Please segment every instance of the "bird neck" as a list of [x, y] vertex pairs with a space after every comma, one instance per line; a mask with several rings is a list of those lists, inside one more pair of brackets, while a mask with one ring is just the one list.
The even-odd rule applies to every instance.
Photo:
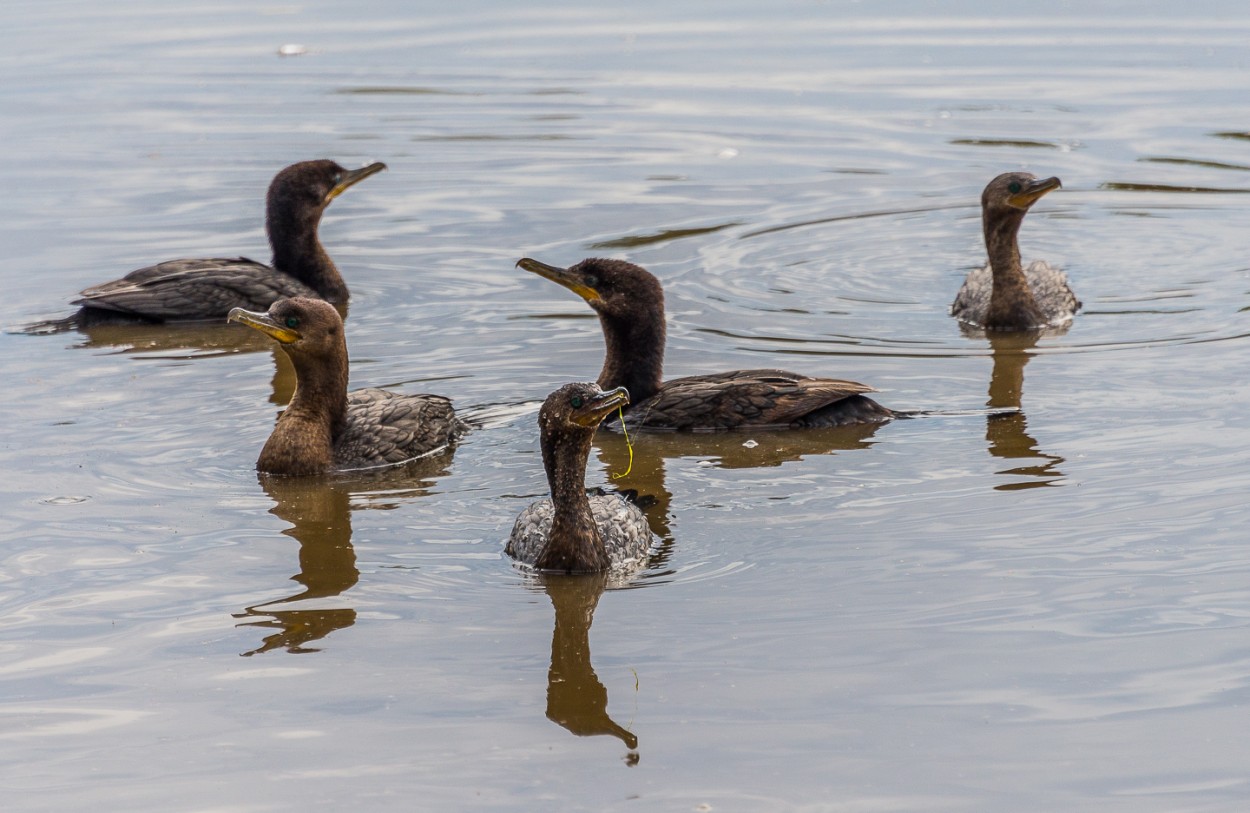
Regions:
[[332, 304], [342, 304], [348, 300], [348, 289], [338, 270], [319, 240], [318, 228], [323, 208], [308, 209], [290, 205], [280, 199], [268, 202], [266, 226], [273, 254], [272, 264], [275, 269], [291, 276], [310, 287]]
[[1013, 210], [1002, 216], [992, 219], [984, 218], [983, 227], [992, 276], [991, 295], [984, 326], [991, 329], [1023, 329], [1043, 325], [1045, 319], [1030, 288], [1022, 266], [1018, 242], [1018, 232], [1025, 215], [1025, 211]]
[[257, 466], [262, 471], [280, 474], [310, 474], [324, 472], [333, 468], [335, 444], [346, 424], [348, 367], [345, 344], [334, 358], [309, 358], [300, 354], [290, 354], [296, 372], [297, 384], [291, 401], [280, 416], [273, 432], [262, 450]]
[[543, 427], [542, 452], [553, 504], [553, 520], [547, 543], [535, 563], [538, 569], [571, 573], [605, 570], [611, 565], [603, 540], [596, 526], [585, 487], [586, 462], [590, 452], [593, 429], [570, 432], [550, 432]]
[[631, 403], [637, 404], [654, 395], [661, 388], [663, 372], [663, 360], [666, 338], [665, 316], [662, 307], [628, 318], [621, 318], [601, 313], [600, 319], [605, 339], [605, 361], [597, 382], [602, 389], [607, 390], [623, 386], [629, 391]]

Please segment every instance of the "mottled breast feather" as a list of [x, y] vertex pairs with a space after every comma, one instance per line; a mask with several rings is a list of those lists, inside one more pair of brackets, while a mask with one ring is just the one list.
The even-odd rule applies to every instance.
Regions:
[[[1071, 290], [1065, 273], [1042, 260], [1036, 260], [1023, 270], [1036, 305], [1045, 318], [1045, 323], [1020, 327], [1023, 329], [1038, 329], [1062, 327], [1072, 322], [1075, 314], [1083, 306]], [[985, 327], [993, 288], [992, 270], [989, 264], [969, 272], [951, 307], [951, 315], [970, 326]]]
[[[589, 495], [591, 512], [611, 562], [611, 570], [617, 572], [633, 572], [646, 565], [653, 536], [645, 516], [639, 507], [618, 493]], [[543, 551], [550, 534], [555, 509], [550, 498], [543, 498], [530, 505], [518, 515], [506, 546], [506, 553], [522, 563], [533, 566]]]

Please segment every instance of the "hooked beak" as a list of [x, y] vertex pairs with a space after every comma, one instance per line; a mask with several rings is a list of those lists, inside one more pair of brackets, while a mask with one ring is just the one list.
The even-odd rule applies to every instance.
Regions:
[[1007, 201], [1013, 206], [1024, 209], [1030, 206], [1048, 192], [1061, 187], [1061, 180], [1056, 177], [1033, 180], [1020, 192], [1010, 197]]
[[279, 324], [267, 313], [252, 312], [236, 307], [230, 311], [227, 318], [228, 322], [237, 322], [257, 330], [269, 336], [282, 344], [290, 344], [300, 339], [301, 335], [297, 330], [291, 329]]
[[629, 393], [625, 387], [617, 387], [594, 397], [586, 403], [572, 417], [573, 422], [584, 427], [596, 427], [613, 411], [630, 403]]
[[567, 269], [549, 265], [530, 258], [523, 258], [516, 263], [517, 267], [536, 274], [561, 285], [577, 294], [590, 303], [602, 300], [602, 296], [595, 288], [588, 286], [576, 275], [572, 273]]
[[387, 168], [383, 162], [375, 162], [358, 169], [345, 171], [336, 185], [327, 193], [326, 198], [327, 203], [355, 184]]

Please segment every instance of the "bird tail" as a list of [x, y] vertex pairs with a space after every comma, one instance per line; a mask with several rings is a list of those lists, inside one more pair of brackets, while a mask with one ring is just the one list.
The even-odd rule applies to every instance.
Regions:
[[84, 326], [84, 321], [80, 313], [75, 313], [69, 316], [55, 319], [44, 320], [7, 329], [7, 333], [24, 335], [52, 335], [72, 331]]

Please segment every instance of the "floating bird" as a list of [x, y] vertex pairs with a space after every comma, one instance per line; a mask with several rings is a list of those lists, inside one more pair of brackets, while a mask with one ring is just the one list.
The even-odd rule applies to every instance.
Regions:
[[666, 331], [663, 290], [658, 280], [642, 267], [620, 260], [591, 258], [565, 269], [524, 257], [516, 265], [553, 281], [580, 295], [598, 314], [606, 342], [606, 357], [597, 383], [603, 388], [626, 387], [634, 400], [627, 412], [631, 425], [653, 429], [704, 430], [747, 428], [827, 427], [885, 422], [896, 414], [863, 394], [875, 389], [853, 381], [812, 377], [777, 369], [741, 370], [662, 381], [662, 370]]
[[982, 195], [983, 230], [989, 261], [986, 266], [970, 272], [951, 306], [951, 314], [965, 324], [990, 330], [1034, 330], [1068, 325], [1081, 304], [1069, 288], [1065, 274], [1041, 260], [1033, 261], [1026, 270], [1022, 268], [1017, 236], [1024, 216], [1035, 202], [1048, 192], [1062, 185], [1057, 177], [1038, 179], [1026, 171], [1000, 174], [988, 184]]
[[256, 464], [259, 471], [273, 474], [304, 475], [398, 464], [448, 449], [468, 426], [455, 416], [450, 400], [438, 395], [403, 395], [376, 388], [348, 392], [348, 357], [342, 319], [332, 305], [322, 300], [301, 297], [278, 299], [265, 314], [234, 308], [227, 318], [254, 328], [278, 341], [295, 368], [297, 386], [290, 403], [281, 415]]
[[634, 570], [645, 565], [653, 536], [642, 510], [619, 493], [586, 494], [585, 471], [595, 430], [607, 415], [629, 403], [629, 393], [621, 386], [605, 392], [591, 382], [564, 385], [547, 398], [539, 412], [540, 444], [551, 495], [530, 505], [518, 515], [505, 550], [517, 560], [543, 571], [569, 573]]
[[328, 159], [295, 163], [280, 171], [271, 182], [267, 196], [266, 228], [273, 253], [272, 266], [244, 258], [178, 259], [139, 269], [120, 279], [85, 289], [74, 303], [82, 306], [76, 317], [79, 325], [119, 319], [154, 322], [221, 319], [234, 307], [264, 310], [280, 297], [318, 297], [339, 306], [346, 304], [350, 294], [343, 279], [318, 239], [318, 224], [327, 205], [346, 189], [386, 168], [380, 161], [351, 171]]

